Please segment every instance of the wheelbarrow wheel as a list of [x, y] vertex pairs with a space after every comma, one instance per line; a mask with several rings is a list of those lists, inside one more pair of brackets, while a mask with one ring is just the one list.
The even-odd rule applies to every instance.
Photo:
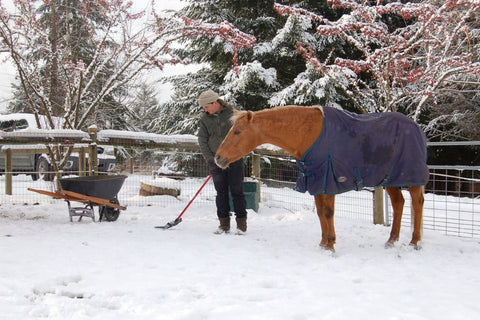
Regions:
[[[116, 208], [105, 206], [104, 207], [103, 205], [99, 207], [100, 217], [100, 222], [101, 220], [102, 222], [103, 218], [107, 221], [112, 222], [117, 220], [119, 216], [120, 212], [120, 210]], [[110, 202], [115, 204], [119, 204], [118, 200], [115, 198], [111, 200], [110, 201]]]

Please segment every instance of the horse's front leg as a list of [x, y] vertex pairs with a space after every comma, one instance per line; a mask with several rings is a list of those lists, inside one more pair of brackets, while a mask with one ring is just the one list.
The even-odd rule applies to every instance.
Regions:
[[319, 218], [322, 231], [322, 239], [319, 245], [327, 250], [335, 251], [334, 249], [334, 245], [336, 241], [336, 237], [334, 225], [334, 205], [335, 195], [321, 195], [315, 195], [315, 201], [317, 212]]

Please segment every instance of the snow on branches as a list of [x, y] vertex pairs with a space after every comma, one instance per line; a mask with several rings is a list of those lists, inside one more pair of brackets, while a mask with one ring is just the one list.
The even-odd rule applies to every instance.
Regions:
[[155, 27], [157, 36], [163, 39], [166, 44], [163, 48], [171, 54], [170, 45], [181, 42], [195, 40], [199, 38], [212, 38], [214, 43], [222, 43], [225, 51], [233, 54], [233, 59], [234, 70], [237, 70], [238, 62], [238, 52], [243, 48], [251, 48], [256, 41], [255, 37], [249, 34], [242, 32], [226, 20], [220, 23], [209, 23], [199, 20], [191, 19], [185, 16], [180, 18], [170, 17], [163, 17], [161, 14], [154, 11], [153, 14], [155, 18]]
[[277, 73], [275, 68], [271, 68], [265, 69], [259, 61], [253, 61], [237, 67], [237, 68], [228, 72], [225, 77], [225, 84], [221, 87], [221, 91], [227, 93], [223, 96], [226, 100], [237, 105], [235, 97], [244, 94], [255, 94], [260, 95], [269, 92], [268, 88], [277, 88], [280, 86], [277, 80]]
[[[401, 107], [407, 110], [417, 121], [423, 109], [434, 104], [436, 92], [446, 86], [451, 81], [461, 81], [470, 77], [478, 76], [479, 66], [476, 45], [479, 39], [478, 32], [474, 23], [480, 8], [479, 0], [453, 0], [441, 1], [431, 0], [414, 3], [391, 2], [384, 4], [382, 0], [373, 5], [366, 5], [365, 1], [343, 0], [327, 0], [333, 9], [342, 9], [345, 13], [339, 20], [331, 21], [320, 15], [300, 8], [276, 4], [275, 9], [282, 14], [302, 16], [317, 24], [317, 34], [332, 40], [347, 41], [357, 52], [355, 58], [346, 56], [328, 57], [317, 57], [315, 48], [306, 43], [299, 43], [297, 51], [302, 54], [308, 64], [313, 65], [319, 73], [329, 77], [338, 84], [356, 105], [368, 112], [394, 111]], [[393, 17], [401, 18], [404, 23], [393, 26], [386, 22]], [[371, 80], [365, 82], [366, 77]], [[352, 73], [358, 76], [352, 77]]]
[[251, 48], [256, 41], [256, 38], [252, 35], [242, 32], [234, 27], [235, 26], [227, 21], [216, 24], [208, 23], [201, 21], [191, 19], [184, 17], [185, 27], [183, 34], [188, 38], [205, 37], [214, 38], [215, 42], [222, 42], [227, 52], [232, 52], [233, 56], [233, 62], [236, 70], [238, 66], [238, 50], [246, 47]]

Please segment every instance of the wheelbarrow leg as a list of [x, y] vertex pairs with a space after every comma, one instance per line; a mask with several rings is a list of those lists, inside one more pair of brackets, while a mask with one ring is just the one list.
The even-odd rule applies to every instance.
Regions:
[[70, 219], [71, 222], [73, 222], [73, 216], [79, 216], [79, 217], [78, 221], [80, 222], [84, 216], [90, 217], [95, 223], [95, 218], [93, 204], [90, 202], [83, 207], [72, 207], [69, 200], [66, 200], [68, 207]]
[[67, 204], [68, 204], [68, 208], [69, 212], [70, 222], [73, 222], [72, 208], [71, 207], [70, 201], [66, 200]]

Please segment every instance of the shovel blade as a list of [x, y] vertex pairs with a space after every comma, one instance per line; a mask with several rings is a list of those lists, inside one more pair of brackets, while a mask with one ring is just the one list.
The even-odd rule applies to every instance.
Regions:
[[166, 225], [162, 226], [155, 226], [155, 228], [163, 229], [165, 230], [170, 228], [179, 224], [182, 220], [183, 219], [180, 218], [176, 219], [172, 221], [167, 223]]

